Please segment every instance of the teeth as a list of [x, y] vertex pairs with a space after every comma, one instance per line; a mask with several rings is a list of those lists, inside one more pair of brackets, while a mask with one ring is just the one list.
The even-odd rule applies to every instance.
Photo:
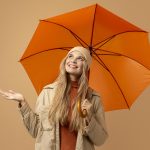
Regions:
[[77, 68], [77, 66], [73, 65], [69, 65], [69, 67], [73, 68]]

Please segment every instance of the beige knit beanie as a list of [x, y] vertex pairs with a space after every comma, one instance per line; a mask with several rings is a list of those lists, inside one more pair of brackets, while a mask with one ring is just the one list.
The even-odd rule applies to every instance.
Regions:
[[85, 58], [87, 62], [88, 68], [89, 70], [92, 60], [92, 56], [91, 58], [90, 51], [89, 50], [81, 46], [77, 46], [73, 48], [68, 52], [68, 54], [67, 55], [71, 53], [72, 52], [77, 51], [81, 53]]

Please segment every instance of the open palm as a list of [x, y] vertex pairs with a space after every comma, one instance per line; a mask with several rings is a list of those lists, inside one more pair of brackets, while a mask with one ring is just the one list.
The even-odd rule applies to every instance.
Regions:
[[24, 98], [22, 94], [20, 93], [15, 92], [12, 90], [8, 90], [7, 92], [2, 90], [0, 90], [0, 95], [6, 99], [10, 100], [14, 100], [19, 102], [23, 100], [24, 100]]

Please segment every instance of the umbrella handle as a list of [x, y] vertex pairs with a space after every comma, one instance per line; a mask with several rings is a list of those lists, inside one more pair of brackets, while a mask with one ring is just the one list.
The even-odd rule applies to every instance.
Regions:
[[85, 108], [82, 112], [81, 107], [81, 99], [79, 97], [77, 104], [78, 102], [77, 108], [78, 106], [78, 110], [80, 117], [85, 118], [87, 115], [87, 110]]

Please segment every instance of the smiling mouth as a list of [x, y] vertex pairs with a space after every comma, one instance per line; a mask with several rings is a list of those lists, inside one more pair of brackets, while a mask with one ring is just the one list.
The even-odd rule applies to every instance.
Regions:
[[76, 65], [69, 64], [67, 65], [71, 68], [78, 68]]

